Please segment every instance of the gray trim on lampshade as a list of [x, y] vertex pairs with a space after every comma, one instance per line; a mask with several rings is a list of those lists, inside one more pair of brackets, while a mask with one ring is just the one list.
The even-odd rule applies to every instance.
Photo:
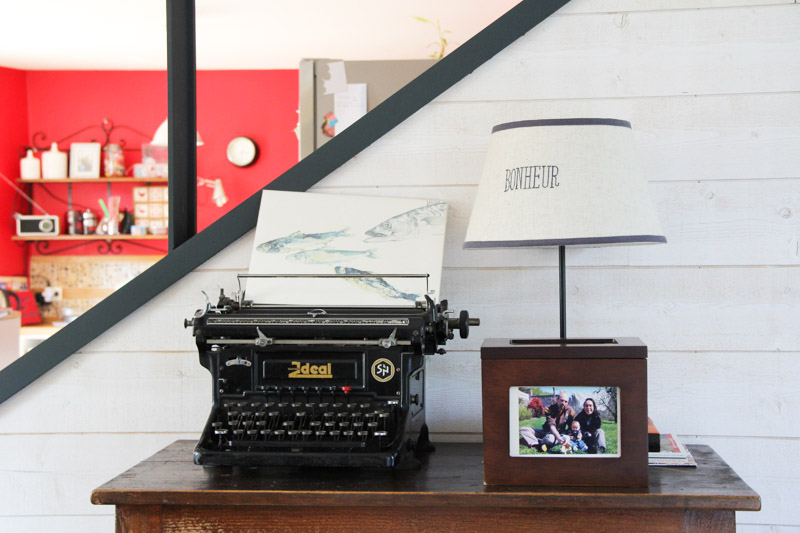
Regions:
[[625, 120], [601, 118], [568, 118], [566, 119], [552, 119], [532, 120], [518, 121], [500, 124], [493, 127], [492, 133], [509, 129], [527, 127], [550, 126], [566, 126], [589, 125], [607, 125], [631, 128], [631, 123]]
[[567, 239], [554, 239], [507, 241], [477, 241], [473, 242], [465, 241], [463, 245], [464, 249], [497, 248], [534, 247], [573, 246], [600, 246], [610, 244], [641, 244], [666, 243], [666, 237], [659, 235], [630, 235], [627, 236], [594, 237]]

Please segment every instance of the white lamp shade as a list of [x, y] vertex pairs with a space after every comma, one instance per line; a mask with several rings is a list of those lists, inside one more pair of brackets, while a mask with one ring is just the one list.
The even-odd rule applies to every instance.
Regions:
[[611, 244], [666, 243], [653, 206], [636, 151], [630, 123], [614, 119], [574, 119], [533, 120], [501, 124], [493, 128], [487, 155], [464, 243], [464, 248], [523, 247], [571, 245], [594, 246]]
[[[152, 140], [150, 144], [158, 146], [168, 146], [169, 133], [168, 130], [169, 130], [168, 119], [165, 119], [161, 124], [156, 131]], [[196, 132], [196, 142], [197, 146], [201, 146], [204, 144], [198, 132]]]

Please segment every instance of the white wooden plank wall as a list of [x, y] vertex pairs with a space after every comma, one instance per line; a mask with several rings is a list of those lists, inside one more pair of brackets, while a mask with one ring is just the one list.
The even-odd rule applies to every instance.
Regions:
[[[443, 198], [450, 203], [442, 294], [456, 309], [465, 308], [483, 321], [468, 340], [451, 342], [449, 354], [429, 358], [429, 422], [437, 440], [480, 440], [481, 426], [479, 347], [484, 337], [554, 336], [557, 331], [556, 260], [554, 250], [466, 251], [461, 248], [491, 125], [513, 119], [605, 115], [632, 121], [646, 164], [651, 190], [669, 241], [668, 245], [568, 250], [568, 333], [575, 336], [639, 335], [649, 346], [649, 411], [661, 429], [682, 435], [686, 441], [711, 444], [763, 498], [762, 512], [737, 514], [742, 531], [800, 530], [800, 510], [793, 502], [800, 475], [800, 226], [800, 9], [793, 1], [751, 0], [576, 0], [320, 183], [317, 193]], [[114, 510], [89, 504], [91, 490], [177, 438], [197, 439], [210, 407], [210, 381], [181, 322], [201, 303], [200, 289], [233, 288], [236, 274], [248, 268], [252, 232], [0, 407], [0, 531], [111, 531]]]

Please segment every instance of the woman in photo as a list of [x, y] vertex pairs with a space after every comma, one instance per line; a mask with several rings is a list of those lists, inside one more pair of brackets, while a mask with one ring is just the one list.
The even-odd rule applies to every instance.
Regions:
[[573, 419], [580, 423], [580, 427], [583, 435], [583, 441], [588, 445], [588, 453], [592, 454], [605, 453], [606, 449], [605, 431], [601, 428], [602, 420], [597, 410], [595, 401], [591, 398], [587, 398], [583, 404], [583, 409]]

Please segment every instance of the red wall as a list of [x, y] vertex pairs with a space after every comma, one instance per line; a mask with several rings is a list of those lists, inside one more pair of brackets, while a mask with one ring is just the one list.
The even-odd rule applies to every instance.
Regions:
[[[211, 188], [198, 188], [198, 231], [202, 230], [297, 162], [298, 145], [294, 129], [297, 123], [298, 95], [298, 74], [296, 70], [274, 71], [201, 71], [197, 73], [197, 123], [204, 145], [197, 148], [198, 177], [222, 180], [229, 202], [221, 208], [211, 202]], [[140, 144], [147, 142], [167, 115], [167, 77], [164, 71], [27, 71], [22, 79], [22, 89], [10, 95], [6, 82], [0, 86], [0, 96], [20, 101], [23, 110], [27, 99], [27, 121], [13, 128], [22, 132], [4, 143], [3, 155], [13, 163], [6, 174], [15, 177], [18, 173], [18, 146], [32, 143], [31, 138], [36, 132], [44, 132], [46, 139], [37, 138], [38, 143], [45, 146], [89, 125], [99, 126], [106, 117], [118, 126], [127, 125], [146, 134], [147, 138], [121, 127], [111, 135], [111, 142], [126, 141], [126, 168], [141, 161]], [[231, 165], [226, 159], [225, 150], [230, 139], [240, 135], [250, 136], [259, 145], [260, 155], [255, 164], [243, 169]], [[63, 215], [66, 210], [67, 184], [50, 184], [35, 187], [35, 199], [51, 214]], [[97, 199], [107, 197], [106, 184], [72, 185], [73, 203], [100, 212]], [[61, 151], [68, 151], [70, 142], [105, 140], [102, 131], [97, 127], [59, 143]], [[133, 209], [130, 187], [115, 184], [111, 194], [121, 195], [121, 206]], [[95, 254], [96, 246], [84, 246], [68, 253]], [[123, 253], [151, 253], [129, 245]], [[166, 251], [166, 241], [147, 241], [161, 244]], [[8, 244], [4, 238], [0, 246]]]
[[[3, 100], [0, 109], [0, 171], [12, 181], [19, 175], [19, 166], [20, 148], [26, 144], [28, 136], [27, 125], [27, 108], [26, 75], [24, 71], [0, 67], [0, 96]], [[10, 239], [15, 233], [15, 223], [12, 217], [13, 213], [24, 209], [23, 213], [29, 213], [27, 203], [18, 196], [16, 192], [3, 181], [0, 181], [0, 275], [27, 275], [25, 248]]]

